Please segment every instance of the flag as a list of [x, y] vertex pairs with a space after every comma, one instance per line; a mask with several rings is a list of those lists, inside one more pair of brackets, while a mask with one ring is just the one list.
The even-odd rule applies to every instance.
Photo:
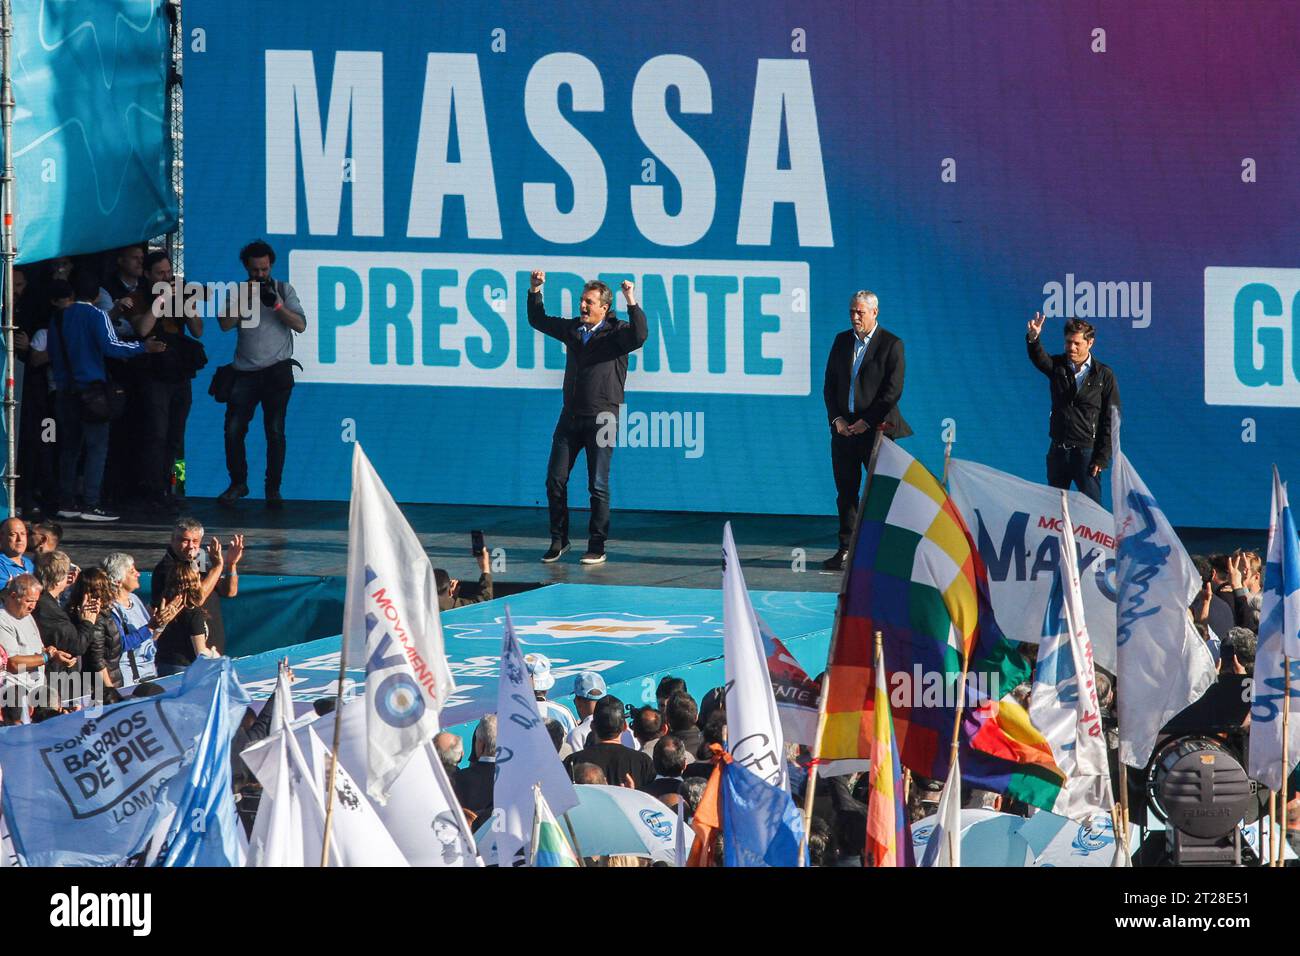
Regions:
[[1252, 695], [1251, 722], [1249, 734], [1249, 775], [1274, 791], [1281, 791], [1283, 774], [1283, 712], [1286, 693], [1286, 657], [1290, 657], [1291, 681], [1290, 718], [1286, 746], [1286, 770], [1288, 775], [1300, 759], [1300, 649], [1294, 645], [1300, 640], [1300, 542], [1294, 517], [1289, 505], [1287, 490], [1274, 466], [1272, 497]]
[[[803, 841], [803, 818], [788, 792], [765, 781], [725, 753], [714, 771], [720, 775], [716, 810], [720, 810], [724, 863], [725, 867], [795, 867], [800, 865], [800, 848]], [[803, 865], [807, 865], [808, 855], [804, 846]]]
[[961, 867], [961, 799], [962, 779], [959, 759], [952, 762], [940, 799], [934, 828], [930, 836], [920, 865], [924, 867]]
[[382, 804], [406, 762], [439, 731], [439, 711], [455, 688], [446, 658], [433, 567], [415, 535], [359, 445], [354, 446], [349, 524], [348, 573], [344, 613], [344, 638], [349, 659], [365, 661], [368, 752], [366, 793]]
[[[1044, 618], [1060, 562], [1060, 489], [1033, 482], [975, 462], [951, 458], [948, 463], [948, 492], [971, 533], [986, 569], [990, 601], [996, 618], [1008, 638], [1036, 645], [1041, 639], [1039, 624]], [[1066, 491], [1078, 548], [1078, 567], [1089, 632], [1098, 664], [1113, 674], [1116, 665], [1114, 592], [1106, 570], [1113, 565], [1115, 549], [1113, 516], [1100, 505], [1078, 491]]]
[[767, 654], [743, 576], [730, 523], [726, 522], [723, 534], [723, 591], [725, 687], [724, 706], [727, 716], [727, 736], [732, 743], [730, 751], [735, 762], [746, 767], [766, 782], [789, 791], [782, 729], [767, 665]]
[[[278, 851], [291, 860], [302, 857], [301, 849], [291, 849], [283, 834], [301, 828], [301, 824], [292, 822], [301, 818], [301, 814], [292, 804], [288, 772], [280, 774], [281, 767], [287, 770], [290, 760], [286, 743], [281, 739], [278, 744], [274, 781], [269, 787], [264, 783], [250, 840], [249, 866], [286, 866], [299, 864], [269, 857], [266, 850], [270, 840], [270, 831], [273, 825], [282, 829], [275, 842]], [[282, 661], [278, 669], [275, 693], [272, 699], [263, 706], [273, 707], [272, 716], [271, 737], [290, 727], [293, 710], [291, 689], [287, 671]]]
[[534, 785], [535, 813], [532, 841], [532, 866], [537, 867], [580, 867], [578, 858], [565, 834], [548, 806], [539, 786]]
[[1201, 696], [1215, 679], [1216, 671], [1211, 653], [1195, 628], [1188, 610], [1202, 586], [1201, 578], [1165, 515], [1121, 449], [1119, 411], [1112, 409], [1112, 490], [1116, 527], [1117, 549], [1115, 576], [1117, 584], [1117, 694], [1121, 760], [1131, 767], [1146, 766], [1159, 731], [1169, 720]]
[[755, 612], [755, 617], [766, 655], [766, 662], [783, 738], [788, 743], [811, 746], [815, 744], [820, 702], [820, 685], [811, 679], [795, 657], [775, 634], [760, 615]]
[[[331, 822], [330, 841], [332, 853], [337, 855], [338, 865], [346, 867], [406, 867], [410, 865], [379, 818], [370, 802], [340, 761], [336, 766], [333, 784], [335, 791]], [[330, 759], [329, 752], [310, 724], [304, 728], [309, 742], [315, 789], [322, 794], [328, 794]]]
[[578, 798], [541, 718], [507, 607], [500, 667], [497, 713], [498, 726], [492, 820], [486, 825], [494, 832], [498, 865], [510, 866], [529, 858], [529, 845], [535, 808], [533, 786], [539, 786], [551, 810], [562, 814], [578, 804]]
[[1061, 491], [1061, 559], [1044, 622], [1043, 635], [1039, 648], [1030, 708], [1031, 722], [1046, 738], [1056, 763], [1066, 775], [1066, 784], [1052, 809], [1055, 814], [1080, 821], [1089, 821], [1096, 811], [1109, 812], [1113, 804], [1108, 758], [1097, 693], [1093, 654], [1078, 574], [1076, 542], [1066, 492]]
[[95, 712], [79, 711], [37, 723], [6, 727], [0, 733], [0, 772], [4, 772], [3, 811], [18, 858], [26, 866], [113, 866], [143, 852], [168, 817], [184, 823], [171, 829], [171, 845], [160, 854], [161, 859], [210, 866], [240, 864], [229, 760], [231, 741], [249, 700], [234, 675], [231, 660], [201, 658], [187, 668], [178, 685], [160, 695], [126, 701]]
[[714, 766], [692, 819], [691, 825], [695, 838], [691, 846], [687, 862], [687, 867], [711, 867], [717, 865], [716, 854], [716, 836], [722, 827], [722, 782], [723, 766], [731, 757], [716, 744], [712, 745]]
[[866, 856], [875, 867], [914, 866], [910, 828], [904, 795], [903, 780], [888, 697], [882, 649], [877, 646], [875, 663], [876, 675], [873, 717], [874, 724], [867, 819]]
[[[474, 840], [432, 743], [408, 760], [384, 804], [371, 803], [371, 807], [405, 859], [414, 867], [470, 867], [482, 865], [476, 854]], [[291, 732], [310, 757], [313, 749], [308, 730], [322, 742], [332, 742], [336, 719], [342, 718], [339, 748], [339, 765], [356, 783], [365, 772], [367, 756], [366, 729], [367, 714], [363, 698], [345, 700], [342, 707], [308, 724], [298, 723]], [[261, 781], [283, 738], [274, 735], [247, 748], [242, 755], [245, 762]], [[328, 752], [322, 752], [319, 766], [308, 760], [309, 771], [318, 778], [328, 766]], [[314, 866], [319, 865], [320, 843], [316, 841]], [[264, 805], [270, 794], [264, 792]]]
[[[266, 752], [274, 757], [263, 762], [247, 760], [252, 748], [244, 751], [245, 761], [264, 787], [254, 826], [254, 837], [251, 841], [249, 864], [255, 866], [278, 867], [320, 867], [322, 858], [325, 817], [323, 791], [319, 777], [309, 765], [294, 731], [287, 728], [269, 738], [268, 743], [273, 749]], [[328, 861], [331, 866], [339, 865], [339, 845], [332, 840]], [[267, 820], [259, 831], [264, 815]]]
[[[959, 698], [964, 700], [960, 753], [967, 782], [1047, 809], [1053, 806], [1063, 780], [1047, 745], [1010, 693], [1032, 675], [1027, 661], [1001, 631], [990, 607], [985, 567], [958, 510], [933, 475], [891, 440], [880, 438], [860, 513], [828, 664], [827, 714], [820, 758], [824, 760], [867, 759], [871, 753], [874, 684], [873, 651], [875, 631], [882, 632], [894, 726], [901, 763], [920, 777], [947, 779]], [[969, 662], [966, 684], [961, 681], [964, 659]]]

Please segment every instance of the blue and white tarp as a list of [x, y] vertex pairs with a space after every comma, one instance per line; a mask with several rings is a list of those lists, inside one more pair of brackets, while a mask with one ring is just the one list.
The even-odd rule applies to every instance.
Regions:
[[114, 248], [170, 232], [177, 224], [178, 206], [170, 181], [171, 158], [166, 103], [166, 81], [170, 59], [170, 36], [162, 2], [150, 0], [29, 0], [13, 3], [13, 83], [16, 106], [13, 140], [17, 206], [16, 226], [19, 263]]
[[[229, 772], [230, 743], [249, 699], [235, 679], [232, 661], [200, 659], [165, 694], [135, 699], [97, 711], [83, 711], [32, 724], [9, 727], [0, 735], [0, 765], [4, 816], [19, 860], [29, 866], [80, 865], [119, 865], [146, 851], [152, 836], [172, 830], [162, 861], [200, 865], [238, 864], [239, 846]], [[190, 827], [168, 826], [169, 821], [202, 824]]]

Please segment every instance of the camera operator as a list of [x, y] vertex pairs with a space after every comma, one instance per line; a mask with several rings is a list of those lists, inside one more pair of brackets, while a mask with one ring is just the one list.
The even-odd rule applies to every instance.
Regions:
[[236, 315], [222, 315], [218, 320], [223, 333], [237, 327], [237, 344], [232, 366], [234, 375], [227, 400], [225, 423], [225, 451], [231, 484], [217, 499], [226, 506], [248, 495], [248, 470], [244, 440], [257, 406], [261, 403], [267, 444], [265, 487], [265, 507], [276, 511], [284, 506], [280, 490], [286, 451], [285, 422], [290, 395], [294, 385], [293, 334], [306, 331], [305, 313], [293, 286], [270, 276], [276, 257], [272, 247], [259, 239], [241, 249], [240, 258], [260, 299], [250, 320]]

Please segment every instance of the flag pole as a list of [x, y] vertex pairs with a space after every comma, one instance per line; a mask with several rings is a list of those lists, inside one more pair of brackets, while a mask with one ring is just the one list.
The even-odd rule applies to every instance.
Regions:
[[335, 723], [327, 782], [326, 808], [321, 861], [321, 867], [327, 867], [332, 825], [337, 767], [341, 736], [342, 718], [343, 692], [346, 669], [348, 634], [344, 633], [341, 640], [339, 672], [335, 711]]
[[529, 859], [529, 866], [536, 867], [537, 849], [541, 823], [540, 812], [540, 784], [536, 782], [533, 786], [534, 798], [534, 817], [532, 826]]
[[1275, 865], [1280, 867], [1284, 865], [1284, 854], [1288, 814], [1288, 758], [1291, 682], [1290, 657], [1284, 654], [1285, 684], [1285, 691], [1283, 700], [1281, 790], [1278, 802], [1280, 814], [1278, 846], [1279, 852]]
[[586, 867], [585, 859], [582, 854], [581, 849], [576, 836], [576, 832], [573, 826], [568, 812], [567, 811], [562, 814], [564, 819], [572, 841], [575, 852], [577, 856], [580, 867]]
[[847, 589], [852, 559], [855, 552], [863, 515], [875, 469], [883, 432], [877, 429], [875, 433], [865, 481], [856, 514], [854, 528], [848, 552], [845, 559], [833, 623], [831, 641], [828, 651], [827, 666], [822, 677], [817, 725], [806, 787], [803, 814], [803, 831], [799, 851], [799, 865], [804, 866], [812, 815], [818, 767], [827, 716], [827, 703], [830, 685], [830, 662], [834, 657], [840, 629], [841, 619], [847, 596]]

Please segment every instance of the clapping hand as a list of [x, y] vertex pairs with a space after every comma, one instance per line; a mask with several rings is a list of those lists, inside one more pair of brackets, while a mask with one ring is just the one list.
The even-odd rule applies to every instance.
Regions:
[[239, 562], [244, 552], [244, 535], [241, 533], [237, 533], [232, 537], [225, 556], [225, 563], [232, 568]]
[[163, 630], [171, 623], [183, 608], [184, 596], [178, 594], [170, 601], [164, 600], [158, 608], [154, 610], [149, 623], [150, 629], [156, 632]]

